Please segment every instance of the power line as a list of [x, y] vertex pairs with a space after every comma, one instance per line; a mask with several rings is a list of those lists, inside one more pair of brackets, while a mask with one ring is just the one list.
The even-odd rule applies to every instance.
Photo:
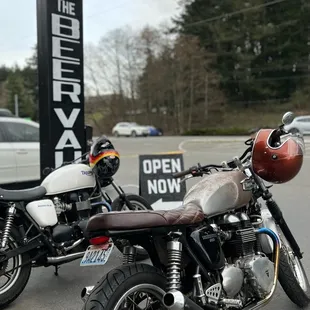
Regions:
[[[291, 20], [283, 22], [278, 24], [274, 24], [273, 27], [274, 28], [270, 28], [267, 30], [262, 31], [258, 32], [260, 33], [259, 35], [257, 34], [253, 36], [253, 34], [251, 34], [251, 39], [260, 40], [265, 37], [269, 35], [276, 34], [281, 31], [281, 28], [294, 25], [295, 24], [300, 20], [294, 19], [296, 20]], [[216, 36], [213, 40], [218, 43], [222, 43], [221, 42], [225, 43], [230, 42], [234, 42], [238, 40], [242, 39], [246, 36], [245, 35], [244, 33], [237, 36], [230, 36], [225, 38], [219, 39]]]
[[246, 104], [244, 103], [252, 104], [272, 102], [273, 103], [285, 103], [289, 102], [290, 98], [283, 98], [279, 99], [267, 99], [255, 100], [251, 100], [235, 101], [231, 101], [231, 103], [238, 104]]
[[235, 80], [231, 79], [225, 80], [222, 82], [227, 83], [252, 83], [262, 81], [270, 81], [283, 80], [298, 79], [302, 79], [308, 77], [310, 77], [310, 74], [306, 74], [304, 75], [300, 75], [296, 76], [290, 75], [292, 76], [286, 76], [270, 78], [255, 78], [251, 80], [245, 80], [247, 79], [241, 80]]
[[185, 24], [184, 27], [189, 27], [196, 26], [198, 25], [207, 23], [221, 19], [226, 18], [240, 14], [253, 10], [255, 10], [261, 8], [270, 6], [276, 4], [284, 2], [289, 0], [275, 0], [270, 2], [269, 2], [251, 7], [239, 10], [229, 13], [227, 13], [210, 18], [198, 21], [191, 23]]
[[299, 69], [308, 68], [309, 64], [310, 63], [305, 62], [305, 63], [294, 64], [282, 65], [267, 66], [263, 67], [249, 67], [238, 69], [232, 72], [241, 73], [241, 74], [246, 72], [251, 73], [265, 72], [287, 70], [294, 69], [297, 71]]

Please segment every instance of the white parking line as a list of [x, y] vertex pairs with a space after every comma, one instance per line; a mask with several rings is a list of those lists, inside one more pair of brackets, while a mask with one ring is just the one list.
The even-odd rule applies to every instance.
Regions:
[[191, 141], [192, 142], [199, 141], [199, 139], [188, 139], [190, 140], [186, 140], [182, 141], [178, 146], [178, 149], [183, 152], [186, 153], [187, 151], [184, 147], [185, 144]]
[[[180, 144], [179, 142], [178, 148], [181, 152], [185, 153], [191, 151], [186, 149], [185, 145], [189, 143], [193, 143], [197, 144], [202, 143], [206, 144], [209, 143], [218, 143], [217, 148], [230, 148], [234, 147], [239, 148], [240, 146], [239, 142], [242, 142], [242, 139], [233, 137], [233, 138], [229, 140], [229, 138], [225, 140], [226, 139], [221, 139], [215, 140], [217, 139], [203, 138], [191, 139], [183, 140]], [[310, 154], [310, 141], [305, 139], [306, 150], [306, 154]], [[246, 139], [245, 137], [244, 142]]]
[[129, 187], [134, 187], [139, 189], [139, 186], [135, 184], [128, 184], [124, 185], [121, 185], [122, 188]]
[[225, 140], [223, 139], [217, 139], [219, 140], [207, 138], [203, 139], [204, 138], [197, 139], [190, 139], [182, 141], [178, 146], [178, 148], [181, 152], [185, 153], [189, 151], [191, 151], [186, 149], [185, 145], [189, 143], [198, 144], [213, 144], [214, 148], [221, 148], [225, 147], [226, 148], [230, 148], [234, 146], [238, 148], [241, 142], [242, 143], [247, 140], [245, 139], [243, 140], [234, 138], [230, 139], [229, 138]]
[[207, 144], [205, 143], [226, 142], [234, 142], [232, 141], [215, 141], [215, 140], [213, 141], [209, 139], [205, 138], [206, 139], [199, 138], [201, 139], [196, 138], [198, 139], [188, 139], [181, 142], [178, 146], [178, 148], [181, 152], [186, 153], [188, 151], [185, 147], [186, 144], [189, 143], [202, 143]]

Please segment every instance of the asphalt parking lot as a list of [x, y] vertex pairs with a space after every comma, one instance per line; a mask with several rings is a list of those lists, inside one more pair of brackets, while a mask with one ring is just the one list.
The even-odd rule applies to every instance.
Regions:
[[[184, 153], [185, 166], [188, 167], [198, 162], [202, 164], [215, 163], [230, 159], [236, 155], [241, 155], [246, 147], [242, 142], [246, 138], [234, 137], [228, 138], [166, 137], [152, 137], [148, 138], [111, 138], [121, 157], [121, 167], [115, 178], [117, 183], [123, 186], [126, 192], [138, 193], [138, 155], [177, 151], [181, 149]], [[13, 310], [29, 309], [42, 310], [78, 310], [82, 308], [80, 297], [81, 289], [85, 286], [94, 285], [104, 273], [121, 263], [120, 253], [116, 249], [106, 267], [79, 267], [79, 261], [64, 265], [60, 268], [58, 278], [54, 274], [54, 268], [33, 269], [29, 283], [22, 294], [8, 309]], [[287, 184], [274, 186], [272, 191], [282, 210], [287, 221], [305, 254], [303, 262], [306, 270], [310, 276], [310, 250], [309, 243], [310, 199], [310, 182], [309, 178], [310, 160], [310, 139], [305, 138], [308, 143], [308, 154], [305, 158], [303, 169], [295, 179]], [[290, 301], [279, 286], [271, 303], [263, 309], [272, 309], [291, 310], [297, 309]], [[192, 185], [195, 180], [189, 180], [188, 186]], [[114, 193], [108, 188], [109, 193], [113, 197]]]

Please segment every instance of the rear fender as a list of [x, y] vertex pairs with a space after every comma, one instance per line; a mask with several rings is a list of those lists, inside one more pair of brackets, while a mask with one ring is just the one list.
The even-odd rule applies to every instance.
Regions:
[[[267, 228], [271, 230], [276, 234], [280, 241], [280, 248], [281, 246], [281, 241], [277, 227], [277, 226], [271, 214], [268, 209], [264, 208], [262, 210], [261, 208], [261, 213], [263, 224], [262, 222], [263, 227]], [[268, 254], [272, 254], [274, 250], [274, 247], [273, 242], [271, 238], [265, 234], [260, 234], [258, 237], [260, 241], [261, 246], [264, 253]]]

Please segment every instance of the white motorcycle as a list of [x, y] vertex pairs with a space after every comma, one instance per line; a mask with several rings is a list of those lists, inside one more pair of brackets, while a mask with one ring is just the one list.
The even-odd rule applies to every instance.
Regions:
[[[50, 172], [48, 176], [44, 179], [40, 186], [23, 190], [10, 190], [0, 189], [0, 279], [0, 307], [10, 304], [22, 293], [29, 279], [32, 267], [42, 267], [55, 266], [57, 276], [59, 266], [83, 257], [85, 252], [89, 245], [88, 237], [85, 229], [89, 218], [95, 214], [118, 209], [122, 210], [125, 205], [131, 210], [135, 210], [137, 203], [139, 209], [143, 205], [145, 209], [152, 208], [141, 196], [125, 194], [111, 177], [108, 183], [112, 184], [120, 196], [113, 202], [106, 192], [102, 191], [102, 183], [95, 172], [87, 163], [70, 163]], [[13, 265], [8, 263], [12, 261]]]

